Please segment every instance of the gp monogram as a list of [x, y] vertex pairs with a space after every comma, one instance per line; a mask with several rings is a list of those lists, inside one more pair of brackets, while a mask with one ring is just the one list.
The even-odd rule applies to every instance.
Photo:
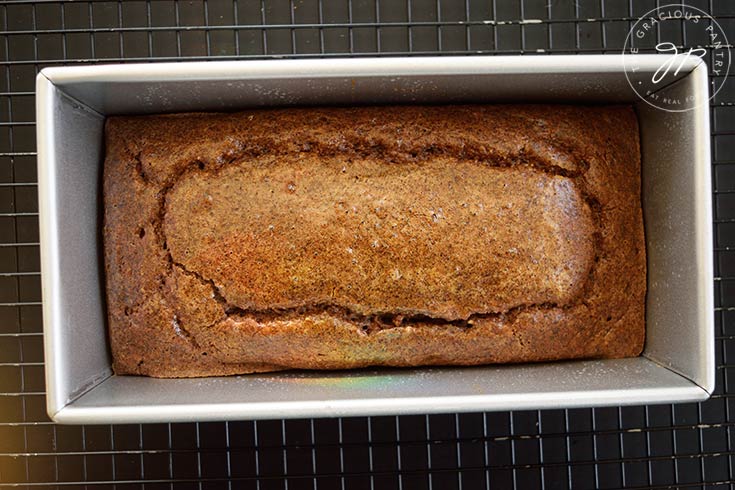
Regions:
[[[715, 96], [724, 84], [730, 67], [731, 57], [728, 40], [722, 27], [707, 13], [695, 7], [682, 4], [663, 5], [648, 12], [634, 23], [626, 38], [623, 54], [626, 76], [631, 86], [642, 100], [659, 109], [674, 112], [681, 112], [691, 110], [707, 101], [691, 96], [684, 99], [665, 97], [658, 94], [659, 89], [675, 81], [685, 63], [692, 57], [699, 57], [708, 63], [711, 77], [710, 99]], [[649, 85], [639, 81], [633, 84], [630, 75], [641, 69], [632, 55], [650, 51], [652, 47], [656, 53], [668, 55], [651, 77]]]

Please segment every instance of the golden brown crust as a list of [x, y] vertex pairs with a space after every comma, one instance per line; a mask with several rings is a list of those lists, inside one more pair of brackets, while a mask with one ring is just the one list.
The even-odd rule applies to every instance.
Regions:
[[436, 157], [428, 161], [388, 164], [374, 157], [347, 162], [339, 158], [300, 153], [289, 160], [277, 155], [255, 157], [240, 164], [191, 170], [180, 176], [166, 195], [163, 229], [169, 253], [176, 264], [213, 282], [230, 307], [252, 311], [333, 306], [361, 315], [401, 314], [424, 315], [443, 320], [463, 320], [474, 314], [501, 313], [522, 305], [542, 304], [569, 305], [580, 296], [594, 258], [592, 213], [574, 179], [525, 168], [494, 168], [488, 164]]
[[105, 245], [110, 336], [116, 373], [179, 377], [255, 372], [289, 368], [332, 369], [373, 365], [477, 364], [587, 357], [622, 357], [639, 355], [644, 337], [645, 253], [640, 195], [640, 162], [636, 116], [630, 107], [468, 105], [255, 110], [234, 114], [198, 114], [109, 118], [106, 125], [107, 152], [104, 171]]

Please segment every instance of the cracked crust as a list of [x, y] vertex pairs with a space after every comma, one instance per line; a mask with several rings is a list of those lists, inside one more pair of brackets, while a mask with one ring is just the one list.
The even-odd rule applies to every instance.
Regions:
[[640, 198], [640, 164], [637, 121], [631, 107], [499, 106], [383, 107], [256, 110], [234, 114], [195, 114], [109, 118], [106, 124], [107, 151], [104, 171], [105, 239], [109, 327], [116, 373], [182, 377], [256, 372], [290, 368], [333, 369], [377, 365], [475, 364], [639, 355], [644, 340], [645, 256]]

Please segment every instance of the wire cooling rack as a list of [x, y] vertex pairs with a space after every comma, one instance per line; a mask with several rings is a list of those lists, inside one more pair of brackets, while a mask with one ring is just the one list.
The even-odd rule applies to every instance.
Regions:
[[[657, 6], [656, 2], [533, 0], [515, 1], [397, 0], [283, 0], [277, 1], [55, 2], [13, 1], [0, 5], [0, 361], [0, 487], [147, 488], [371, 489], [414, 488], [459, 489], [482, 488], [725, 488], [733, 483], [735, 385], [735, 311], [735, 76], [728, 80], [712, 103], [717, 345], [717, 389], [709, 402], [697, 404], [541, 411], [276, 421], [98, 426], [56, 426], [45, 415], [41, 321], [34, 107], [34, 77], [40, 68], [66, 64], [172, 60], [444, 54], [521, 54], [620, 53], [631, 25], [641, 14]], [[733, 40], [735, 36], [735, 2], [688, 2], [714, 15]]]

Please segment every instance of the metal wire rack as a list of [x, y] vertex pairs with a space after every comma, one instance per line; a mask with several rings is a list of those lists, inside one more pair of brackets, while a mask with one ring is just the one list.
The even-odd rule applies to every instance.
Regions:
[[[34, 76], [43, 66], [110, 62], [436, 54], [526, 54], [619, 53], [633, 21], [658, 4], [654, 1], [476, 0], [283, 0], [271, 2], [242, 0], [53, 2], [19, 0], [0, 4], [0, 369], [0, 487], [231, 488], [351, 488], [722, 488], [732, 486], [735, 457], [735, 184], [735, 76], [728, 80], [712, 103], [717, 345], [717, 390], [709, 402], [694, 404], [565, 410], [306, 420], [107, 426], [56, 426], [45, 416], [38, 238], [34, 104]], [[688, 1], [713, 15], [735, 39], [735, 2]]]

